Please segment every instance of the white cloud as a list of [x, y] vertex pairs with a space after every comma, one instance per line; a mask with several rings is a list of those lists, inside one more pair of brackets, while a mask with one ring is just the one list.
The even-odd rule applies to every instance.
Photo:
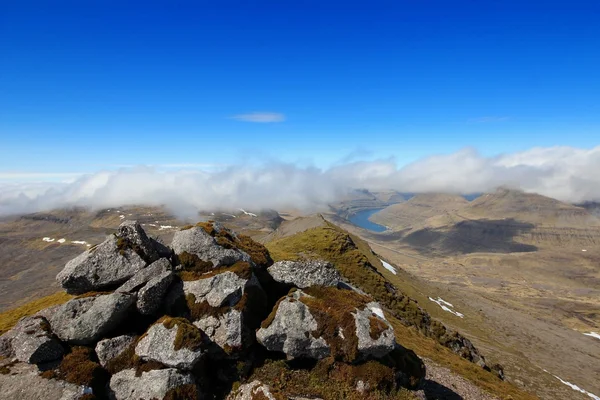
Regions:
[[265, 123], [282, 122], [286, 119], [284, 114], [272, 112], [251, 112], [253, 113], [239, 114], [234, 116], [231, 118], [241, 121], [259, 123]]
[[335, 166], [329, 169], [305, 168], [283, 163], [271, 163], [260, 166], [238, 165], [213, 170], [191, 169], [160, 169], [156, 167], [127, 168], [84, 175], [72, 182], [0, 182], [0, 214], [22, 213], [75, 205], [99, 208], [133, 204], [166, 205], [178, 215], [193, 217], [199, 209], [232, 209], [293, 208], [316, 209], [341, 197], [348, 188], [393, 189], [405, 192], [429, 192], [472, 193], [490, 191], [499, 186], [507, 186], [538, 193], [566, 201], [600, 200], [600, 146], [590, 149], [566, 147], [535, 148], [522, 152], [486, 158], [469, 148], [451, 154], [431, 156], [399, 168], [393, 160], [354, 162]]

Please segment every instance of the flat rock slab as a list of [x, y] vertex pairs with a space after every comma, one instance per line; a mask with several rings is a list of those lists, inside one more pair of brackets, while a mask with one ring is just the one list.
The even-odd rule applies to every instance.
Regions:
[[116, 290], [116, 292], [135, 292], [142, 288], [148, 281], [157, 276], [172, 269], [171, 265], [168, 259], [162, 258], [140, 270]]
[[172, 368], [167, 369], [155, 370], [144, 372], [138, 377], [136, 377], [136, 371], [132, 369], [124, 370], [112, 376], [110, 381], [111, 399], [116, 400], [142, 400], [163, 399], [170, 390], [186, 385], [194, 385], [194, 379], [191, 374], [182, 372]]
[[244, 288], [248, 282], [248, 279], [241, 278], [234, 272], [228, 271], [208, 278], [191, 281], [183, 281], [183, 290], [186, 295], [190, 294], [194, 295], [197, 304], [198, 303], [206, 300], [211, 307], [231, 306], [236, 304], [242, 297]]
[[202, 227], [191, 227], [193, 228], [175, 232], [171, 245], [176, 255], [185, 252], [198, 256], [202, 261], [209, 261], [213, 263], [214, 268], [232, 265], [238, 261], [251, 262], [250, 256], [246, 253], [237, 249], [228, 249], [223, 247], [218, 244], [214, 237], [210, 236]]
[[[39, 376], [39, 372], [36, 366], [19, 362], [18, 364], [10, 366], [10, 374], [0, 374], [0, 398], [4, 399], [27, 400], [53, 399], [68, 400], [78, 400], [83, 394], [88, 392], [89, 388], [68, 383], [64, 381], [53, 379], [46, 379]], [[0, 367], [7, 363], [7, 359], [0, 361]]]
[[325, 286], [337, 286], [341, 279], [340, 274], [331, 263], [320, 260], [310, 260], [306, 261], [278, 261], [268, 268], [268, 271], [275, 281], [291, 285], [300, 288], [305, 288], [316, 285]]

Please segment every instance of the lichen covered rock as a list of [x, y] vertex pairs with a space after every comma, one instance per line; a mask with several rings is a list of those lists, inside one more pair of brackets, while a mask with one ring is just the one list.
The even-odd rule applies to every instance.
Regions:
[[[154, 370], [143, 372], [139, 377], [134, 369], [128, 369], [120, 372], [112, 376], [110, 383], [111, 398], [114, 400], [146, 400], [172, 398], [175, 399], [186, 399], [193, 400], [198, 398], [198, 390], [195, 384], [195, 379], [190, 373], [186, 373], [173, 368]], [[177, 392], [182, 396], [176, 396]], [[167, 397], [170, 393], [173, 397]]]
[[330, 347], [322, 336], [317, 336], [313, 334], [318, 331], [319, 326], [317, 321], [312, 315], [308, 306], [299, 300], [307, 295], [300, 291], [296, 291], [282, 300], [276, 307], [275, 314], [272, 320], [268, 325], [261, 328], [257, 333], [257, 340], [270, 351], [277, 351], [285, 353], [289, 358], [305, 357], [310, 358], [321, 359], [329, 356], [331, 351]]
[[135, 292], [142, 288], [151, 279], [173, 269], [168, 259], [162, 258], [140, 270], [116, 290], [118, 292]]
[[269, 273], [276, 282], [287, 284], [300, 288], [306, 288], [317, 285], [322, 286], [337, 286], [341, 279], [339, 273], [330, 262], [319, 260], [306, 260], [302, 261], [280, 261], [275, 263], [267, 269]]
[[226, 400], [252, 400], [259, 399], [274, 400], [278, 400], [271, 392], [271, 390], [269, 386], [255, 379], [254, 381], [241, 385], [238, 389], [233, 391], [227, 396]]
[[112, 338], [105, 339], [98, 342], [95, 348], [95, 351], [98, 357], [100, 364], [104, 367], [106, 367], [108, 363], [117, 357], [131, 345], [134, 341], [136, 337], [129, 335], [123, 335]]
[[49, 320], [53, 332], [62, 340], [70, 344], [89, 344], [97, 341], [114, 329], [126, 318], [131, 307], [136, 302], [136, 296], [132, 294], [119, 293], [95, 295], [73, 299], [59, 307]]
[[57, 276], [57, 280], [68, 293], [79, 294], [95, 290], [99, 290], [121, 284], [150, 263], [158, 259], [160, 255], [155, 247], [155, 242], [147, 237], [144, 231], [136, 221], [124, 221], [119, 227], [117, 233], [108, 237], [104, 242], [87, 250], [77, 257], [67, 263], [63, 270]]
[[135, 354], [145, 361], [155, 361], [163, 364], [167, 366], [184, 370], [191, 370], [200, 360], [205, 352], [203, 344], [203, 333], [196, 327], [184, 319], [165, 317], [150, 327], [144, 336], [138, 343], [135, 348]]
[[281, 351], [291, 358], [302, 357], [321, 359], [329, 356], [349, 362], [370, 357], [381, 357], [393, 350], [395, 343], [392, 326], [385, 320], [379, 304], [371, 302], [369, 298], [351, 291], [327, 287], [316, 286], [307, 289], [294, 291], [280, 301], [268, 319], [264, 321], [261, 328], [257, 333], [257, 340], [270, 351]]
[[144, 315], [151, 315], [159, 310], [163, 299], [166, 294], [169, 287], [174, 279], [174, 275], [172, 271], [166, 271], [161, 274], [151, 279], [139, 290], [136, 304], [137, 310]]
[[179, 231], [175, 233], [171, 245], [172, 248], [177, 255], [185, 253], [197, 256], [200, 260], [212, 263], [213, 268], [232, 265], [239, 261], [250, 262], [251, 258], [248, 254], [236, 248], [226, 248], [219, 245], [216, 239], [208, 233], [201, 227], [196, 226], [189, 229]]
[[15, 327], [5, 334], [0, 342], [2, 343], [1, 355], [5, 357], [13, 357], [22, 362], [33, 364], [48, 362], [60, 359], [64, 352], [63, 347], [50, 330], [50, 326], [45, 318], [41, 317], [25, 317], [19, 321]]

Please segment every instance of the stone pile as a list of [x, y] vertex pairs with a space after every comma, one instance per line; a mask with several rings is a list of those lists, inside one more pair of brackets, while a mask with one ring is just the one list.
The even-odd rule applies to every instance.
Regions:
[[[398, 355], [401, 349], [380, 305], [367, 296], [347, 289], [333, 265], [319, 260], [273, 262], [263, 246], [216, 223], [202, 223], [176, 232], [169, 248], [149, 237], [136, 221], [124, 221], [114, 235], [68, 262], [56, 278], [66, 291], [77, 296], [64, 304], [23, 319], [10, 331], [0, 337], [0, 356], [18, 363], [34, 364], [39, 368], [41, 376], [55, 383], [52, 389], [66, 399], [110, 398], [119, 400], [227, 398], [232, 399], [270, 398], [292, 398], [285, 394], [275, 393], [268, 383], [249, 378], [255, 365], [273, 362], [329, 362], [344, 368], [357, 368], [368, 363], [383, 363], [393, 371], [392, 389], [418, 387], [424, 376], [424, 366], [414, 355], [411, 367]], [[33, 390], [21, 389], [22, 398], [36, 398]], [[0, 379], [0, 390], [9, 390], [10, 381]], [[14, 380], [22, 378], [18, 373], [9, 377]], [[366, 390], [362, 382], [355, 390]]]

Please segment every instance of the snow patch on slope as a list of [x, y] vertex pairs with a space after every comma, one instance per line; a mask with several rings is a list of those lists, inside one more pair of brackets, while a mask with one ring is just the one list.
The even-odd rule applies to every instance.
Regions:
[[253, 217], [257, 217], [257, 215], [253, 213], [245, 211], [244, 209], [240, 208], [238, 209], [245, 214]]
[[395, 267], [394, 267], [390, 264], [381, 259], [380, 260], [381, 262], [384, 268], [385, 268], [391, 272], [395, 275], [397, 274]]
[[[564, 384], [570, 387], [574, 390], [582, 393], [595, 400], [600, 400], [600, 397], [581, 388], [574, 384], [564, 380], [559, 377], [555, 375], [552, 375]], [[544, 369], [545, 372], [549, 373], [548, 371]]]
[[451, 313], [461, 318], [465, 315], [461, 313], [453, 310], [454, 306], [450, 303], [444, 300], [439, 297], [436, 299], [431, 298], [433, 297], [428, 297], [430, 301], [434, 302], [440, 306], [443, 310]]
[[596, 332], [591, 332], [587, 333], [584, 333], [584, 335], [593, 337], [597, 339], [600, 339], [600, 333]]

